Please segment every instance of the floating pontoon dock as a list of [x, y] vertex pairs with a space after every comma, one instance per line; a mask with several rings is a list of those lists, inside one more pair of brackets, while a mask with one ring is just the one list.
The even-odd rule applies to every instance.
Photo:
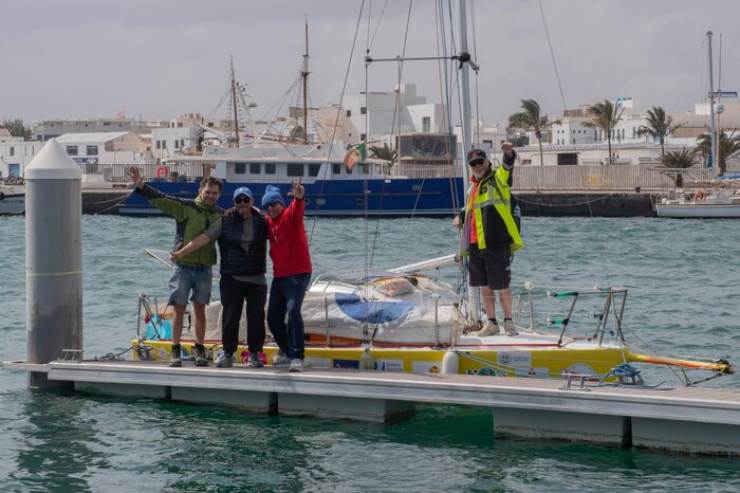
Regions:
[[4, 363], [6, 367], [46, 373], [49, 382], [68, 383], [81, 392], [122, 397], [139, 397], [237, 407], [255, 412], [353, 419], [378, 422], [387, 422], [412, 416], [416, 403], [465, 405], [492, 408], [495, 434], [540, 439], [574, 440], [614, 446], [655, 448], [687, 453], [740, 455], [740, 389], [727, 389], [686, 387], [658, 389], [620, 386], [599, 386], [586, 382], [542, 379], [455, 375], [429, 375], [335, 369], [312, 369], [303, 373], [289, 373], [286, 369], [206, 368], [170, 368], [164, 363], [136, 361], [57, 361], [46, 364]]

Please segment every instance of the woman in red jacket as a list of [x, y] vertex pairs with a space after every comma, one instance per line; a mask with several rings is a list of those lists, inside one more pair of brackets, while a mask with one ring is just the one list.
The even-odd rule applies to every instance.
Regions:
[[270, 255], [273, 265], [273, 278], [270, 292], [267, 315], [268, 325], [280, 349], [280, 353], [273, 361], [274, 366], [290, 362], [289, 370], [296, 372], [303, 370], [304, 351], [305, 346], [304, 331], [301, 309], [305, 293], [310, 281], [312, 270], [308, 242], [304, 226], [305, 192], [303, 185], [299, 182], [293, 184], [292, 194], [293, 199], [287, 207], [278, 187], [273, 185], [268, 185], [262, 198], [262, 208], [267, 211], [266, 217], [269, 231]]

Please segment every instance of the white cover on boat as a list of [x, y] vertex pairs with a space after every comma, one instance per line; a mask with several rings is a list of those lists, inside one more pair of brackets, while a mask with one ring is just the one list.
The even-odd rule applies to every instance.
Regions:
[[[222, 306], [220, 301], [212, 301], [206, 308], [206, 330], [205, 339], [221, 341], [222, 337]], [[243, 308], [239, 326], [239, 341], [246, 341], [246, 315]]]
[[453, 287], [436, 282], [426, 277], [413, 275], [401, 276], [392, 275], [372, 278], [366, 283], [355, 283], [328, 277], [318, 278], [306, 294], [302, 310], [306, 333], [339, 338], [398, 344], [423, 345], [454, 342], [459, 338], [460, 318]]

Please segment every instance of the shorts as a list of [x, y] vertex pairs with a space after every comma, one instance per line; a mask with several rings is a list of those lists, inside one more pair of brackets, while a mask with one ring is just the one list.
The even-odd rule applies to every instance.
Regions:
[[178, 265], [169, 282], [170, 293], [169, 300], [169, 304], [184, 306], [188, 304], [188, 296], [192, 293], [190, 301], [206, 304], [210, 301], [213, 277], [211, 266], [196, 266]]
[[483, 286], [487, 286], [494, 290], [501, 290], [509, 288], [511, 280], [511, 269], [512, 255], [510, 247], [496, 247], [492, 249], [479, 250], [477, 244], [471, 244], [469, 254], [469, 285], [474, 287]]

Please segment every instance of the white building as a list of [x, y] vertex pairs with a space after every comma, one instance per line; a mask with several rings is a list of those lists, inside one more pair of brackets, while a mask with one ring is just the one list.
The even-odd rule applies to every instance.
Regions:
[[168, 159], [177, 156], [196, 154], [201, 145], [204, 132], [199, 126], [189, 126], [171, 127], [165, 128], [153, 129], [151, 133], [151, 149], [153, 156], [156, 160]]
[[148, 122], [125, 118], [122, 114], [114, 118], [91, 118], [69, 119], [50, 119], [37, 121], [33, 121], [31, 125], [33, 138], [40, 141], [44, 141], [70, 133], [86, 133], [119, 132], [149, 133], [151, 129], [167, 125], [163, 122], [158, 121]]
[[343, 110], [346, 119], [344, 123], [347, 142], [353, 144], [365, 140], [366, 128], [369, 129], [369, 140], [392, 141], [392, 135], [412, 133], [445, 133], [448, 127], [443, 104], [435, 103], [428, 103], [425, 97], [417, 95], [415, 84], [406, 83], [399, 86], [393, 92], [368, 92], [367, 99], [364, 93], [349, 95], [345, 98]]
[[25, 168], [30, 162], [38, 151], [43, 147], [44, 142], [24, 141], [22, 137], [12, 137], [6, 129], [0, 129], [0, 179], [4, 179], [10, 177], [23, 177]]
[[68, 155], [79, 164], [144, 164], [152, 162], [152, 153], [148, 149], [149, 143], [139, 135], [132, 132], [98, 132], [94, 133], [74, 133], [62, 135], [55, 140], [66, 149]]

